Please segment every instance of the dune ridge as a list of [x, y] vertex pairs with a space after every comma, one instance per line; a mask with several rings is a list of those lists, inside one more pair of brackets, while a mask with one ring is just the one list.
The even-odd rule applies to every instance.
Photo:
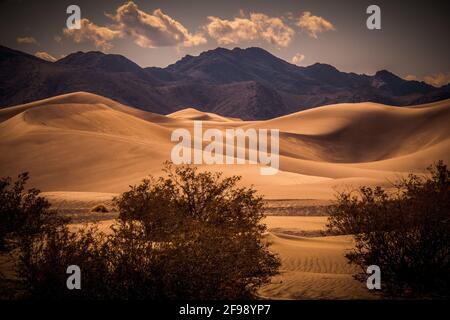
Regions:
[[191, 107], [186, 108], [167, 115], [167, 117], [177, 119], [207, 121], [229, 122], [238, 121], [243, 121], [238, 118], [226, 117], [222, 116], [212, 113], [208, 112], [204, 112]]

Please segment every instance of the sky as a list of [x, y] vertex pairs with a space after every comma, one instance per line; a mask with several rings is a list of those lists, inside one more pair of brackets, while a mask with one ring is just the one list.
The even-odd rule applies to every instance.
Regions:
[[[204, 51], [219, 47], [232, 48], [260, 47], [289, 62], [305, 67], [318, 62], [331, 64], [341, 71], [372, 74], [379, 70], [386, 69], [406, 79], [422, 80], [437, 86], [450, 82], [450, 44], [449, 40], [450, 22], [447, 16], [450, 11], [450, 1], [435, 1], [315, 0], [280, 0], [276, 1], [258, 0], [228, 0], [224, 1], [180, 0], [147, 1], [105, 0], [94, 1], [76, 0], [35, 1], [31, 0], [0, 0], [0, 44], [50, 60], [57, 59], [73, 52], [98, 50], [107, 53], [121, 54], [143, 67], [153, 66], [164, 67], [175, 62], [187, 54], [197, 55]], [[367, 6], [377, 4], [381, 10], [381, 30], [369, 30], [366, 26]], [[71, 30], [66, 27], [67, 14], [65, 9], [72, 4], [78, 5], [81, 10], [81, 29]]]

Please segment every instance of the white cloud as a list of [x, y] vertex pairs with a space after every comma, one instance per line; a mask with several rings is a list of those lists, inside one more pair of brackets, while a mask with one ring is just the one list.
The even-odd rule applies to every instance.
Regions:
[[298, 20], [296, 24], [301, 28], [307, 31], [310, 36], [317, 39], [317, 35], [326, 31], [331, 31], [336, 30], [332, 23], [319, 16], [312, 15], [310, 11], [305, 11], [302, 15]]
[[448, 73], [439, 73], [432, 75], [425, 76], [424, 79], [425, 82], [436, 87], [440, 87], [449, 83], [450, 83], [450, 72], [446, 72]]
[[294, 55], [291, 60], [293, 64], [297, 64], [297, 65], [301, 63], [305, 58], [306, 57], [302, 54], [298, 53]]
[[29, 36], [24, 36], [26, 37], [19, 37], [16, 39], [17, 43], [22, 44], [37, 44], [37, 40], [33, 37]]
[[109, 16], [118, 24], [117, 28], [123, 33], [131, 36], [136, 44], [145, 48], [176, 46], [193, 46], [206, 43], [206, 39], [200, 34], [192, 34], [179, 22], [167, 15], [163, 13], [161, 9], [156, 9], [151, 13], [147, 13], [139, 9], [134, 2], [131, 1], [117, 8], [115, 16]]
[[414, 80], [417, 81], [417, 76], [409, 74], [405, 76], [404, 79], [410, 81]]
[[[205, 37], [201, 33], [194, 34], [190, 33], [182, 24], [171, 17], [163, 13], [161, 9], [156, 9], [151, 13], [147, 13], [139, 9], [133, 1], [129, 1], [116, 9], [115, 14], [106, 15], [114, 21], [110, 26], [99, 26], [95, 24], [87, 19], [82, 19], [81, 24], [81, 29], [63, 29], [64, 35], [70, 38], [77, 43], [85, 41], [92, 41], [96, 47], [106, 50], [112, 48], [112, 40], [129, 36], [133, 39], [134, 43], [141, 47], [145, 48], [179, 46], [194, 46], [206, 43]], [[56, 42], [61, 40], [55, 37]]]
[[79, 43], [86, 41], [92, 41], [96, 47], [100, 48], [105, 51], [112, 48], [111, 40], [122, 36], [121, 31], [117, 30], [113, 30], [112, 28], [99, 26], [91, 22], [87, 19], [83, 18], [81, 21], [81, 29], [71, 29], [65, 28], [63, 31], [64, 35], [72, 39], [74, 42]]
[[208, 17], [209, 22], [205, 27], [210, 37], [216, 39], [218, 43], [224, 45], [256, 40], [263, 40], [269, 43], [279, 45], [277, 46], [286, 47], [290, 43], [294, 34], [294, 30], [287, 25], [280, 17], [270, 17], [261, 13], [251, 13], [247, 18], [242, 10], [240, 13], [240, 17], [237, 17], [232, 20], [227, 20], [212, 16]]
[[39, 51], [35, 53], [35, 56], [44, 60], [46, 60], [52, 62], [56, 61], [57, 59], [48, 53], [43, 51]]

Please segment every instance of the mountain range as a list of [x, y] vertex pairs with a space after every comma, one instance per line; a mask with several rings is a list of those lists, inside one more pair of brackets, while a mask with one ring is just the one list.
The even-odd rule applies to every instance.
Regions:
[[254, 47], [245, 49], [235, 48], [231, 50], [222, 48], [206, 51], [197, 56], [187, 55], [175, 63], [164, 68], [151, 67], [143, 68], [123, 56], [94, 51], [72, 53], [54, 63], [0, 45], [0, 107], [4, 107], [21, 104], [66, 93], [81, 91], [95, 93], [144, 110], [164, 114], [170, 113], [192, 106], [202, 111], [249, 120], [259, 120], [268, 119], [319, 106], [345, 102], [375, 102], [397, 106], [405, 106], [442, 100], [450, 97], [450, 85], [437, 88], [423, 82], [405, 80], [386, 70], [379, 71], [373, 76], [362, 74], [341, 72], [331, 65], [318, 63], [305, 67], [296, 66], [281, 59], [260, 48]]

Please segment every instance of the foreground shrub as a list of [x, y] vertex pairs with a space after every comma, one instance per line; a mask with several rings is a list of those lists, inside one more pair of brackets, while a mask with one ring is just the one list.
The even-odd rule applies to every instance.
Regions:
[[[237, 187], [238, 177], [222, 179], [220, 175], [207, 172], [199, 173], [194, 167], [186, 166], [175, 168], [168, 164], [166, 178], [144, 180], [140, 185], [133, 187], [115, 200], [120, 216], [113, 226], [110, 234], [106, 235], [95, 228], [84, 227], [76, 231], [70, 230], [67, 220], [59, 220], [36, 232], [23, 232], [18, 243], [16, 255], [18, 259], [16, 270], [22, 297], [45, 299], [232, 299], [254, 297], [257, 289], [277, 273], [280, 262], [268, 249], [268, 244], [263, 241], [264, 226], [260, 222], [262, 218], [262, 198], [255, 195], [255, 190]], [[81, 290], [68, 290], [66, 285], [67, 275], [66, 270], [69, 265], [77, 265], [81, 270]]]
[[58, 224], [61, 219], [56, 216], [55, 212], [49, 210], [51, 204], [44, 198], [39, 196], [40, 191], [36, 189], [25, 190], [25, 186], [29, 178], [28, 173], [23, 173], [18, 176], [17, 180], [13, 183], [10, 177], [0, 179], [0, 252], [5, 251], [9, 251], [19, 245], [27, 245], [35, 235], [56, 224]]
[[395, 183], [395, 192], [388, 192], [379, 187], [374, 188], [362, 187], [357, 193], [345, 192], [339, 194], [335, 205], [330, 208], [329, 231], [345, 234], [353, 234], [356, 244], [355, 249], [346, 255], [350, 262], [362, 267], [362, 273], [356, 277], [365, 282], [367, 278], [366, 269], [368, 265], [378, 265], [381, 270], [382, 290], [388, 296], [448, 296], [450, 287], [450, 222], [449, 171], [442, 161], [429, 169], [429, 175], [422, 177], [412, 175]]
[[221, 173], [199, 172], [192, 166], [184, 166], [174, 167], [168, 163], [165, 170], [167, 177], [144, 180], [142, 184], [134, 187], [114, 200], [119, 210], [119, 219], [123, 222], [138, 222], [142, 224], [148, 241], [165, 246], [164, 254], [171, 257], [164, 262], [166, 293], [169, 297], [195, 299], [225, 299], [248, 298], [255, 295], [257, 288], [269, 281], [271, 276], [276, 275], [280, 262], [268, 249], [262, 238], [266, 227], [261, 224], [263, 199], [257, 196], [255, 190], [236, 186], [240, 177], [221, 178]]

